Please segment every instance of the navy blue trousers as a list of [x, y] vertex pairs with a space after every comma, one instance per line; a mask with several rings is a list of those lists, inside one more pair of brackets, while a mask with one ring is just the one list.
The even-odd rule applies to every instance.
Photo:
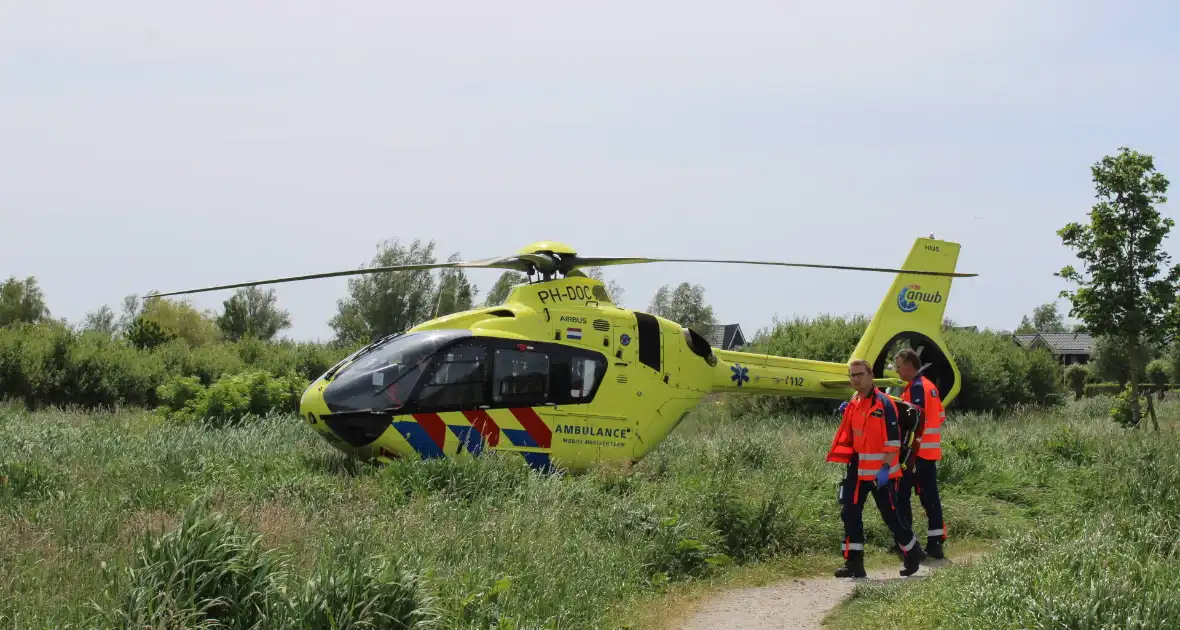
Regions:
[[844, 526], [845, 539], [842, 545], [846, 558], [848, 551], [863, 551], [865, 539], [863, 520], [863, 509], [870, 496], [874, 499], [883, 521], [890, 530], [896, 543], [904, 550], [909, 551], [917, 542], [913, 532], [907, 523], [901, 521], [895, 508], [896, 501], [893, 482], [878, 489], [873, 481], [857, 481], [855, 462], [850, 466], [842, 485], [841, 505], [842, 504], [841, 516]]
[[903, 525], [915, 529], [913, 521], [911, 505], [911, 491], [916, 490], [921, 504], [927, 517], [927, 526], [926, 534], [928, 539], [946, 539], [946, 531], [937, 483], [936, 461], [915, 457], [915, 467], [904, 471], [898, 487], [896, 508], [899, 518]]

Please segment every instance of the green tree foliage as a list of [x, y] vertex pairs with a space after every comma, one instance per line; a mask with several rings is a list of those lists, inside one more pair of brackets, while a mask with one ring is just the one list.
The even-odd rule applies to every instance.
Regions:
[[708, 327], [716, 323], [712, 307], [706, 303], [704, 287], [683, 282], [672, 291], [667, 284], [659, 288], [648, 306], [648, 312], [677, 322], [703, 335]]
[[175, 377], [157, 388], [157, 398], [162, 402], [156, 412], [165, 419], [181, 422], [207, 422], [217, 425], [236, 424], [253, 417], [265, 416], [272, 413], [291, 413], [297, 410], [300, 396], [308, 383], [294, 374], [278, 377], [261, 370], [249, 370], [220, 378], [207, 388], [194, 376]]
[[294, 379], [301, 383], [300, 390], [357, 347], [284, 340], [265, 342], [250, 338], [239, 342], [219, 342], [196, 347], [183, 338], [174, 337], [153, 320], [140, 317], [131, 326], [127, 335], [118, 338], [98, 331], [78, 331], [50, 319], [36, 324], [22, 323], [0, 328], [0, 398], [22, 399], [29, 408], [51, 405], [107, 406], [156, 406], [159, 386], [176, 377], [192, 377], [204, 387], [211, 388], [218, 380], [249, 371], [264, 371], [278, 378]]
[[116, 328], [117, 334], [124, 335], [129, 331], [137, 318], [141, 310], [142, 304], [141, 300], [135, 295], [128, 295], [123, 298], [122, 307], [122, 312], [116, 323]]
[[142, 350], [148, 350], [162, 345], [176, 338], [175, 334], [163, 328], [157, 321], [144, 317], [136, 317], [126, 332], [126, 339], [133, 346]]
[[1167, 362], [1163, 359], [1154, 359], [1147, 364], [1145, 371], [1146, 380], [1150, 384], [1157, 394], [1159, 399], [1163, 399], [1164, 394], [1168, 388], [1169, 380], [1169, 368]]
[[1064, 372], [1064, 378], [1071, 391], [1075, 393], [1075, 400], [1081, 399], [1084, 394], [1085, 386], [1091, 378], [1091, 372], [1087, 365], [1079, 364], [1074, 364], [1067, 367]]
[[[348, 296], [337, 301], [338, 313], [328, 322], [340, 343], [367, 342], [385, 335], [406, 330], [431, 318], [435, 307], [435, 277], [429, 269], [366, 274], [350, 278], [348, 282]], [[436, 263], [434, 241], [424, 244], [417, 238], [408, 247], [404, 246], [396, 238], [387, 240], [378, 246], [378, 252], [371, 261], [371, 267]]]
[[[1125, 386], [1130, 381], [1130, 353], [1124, 346], [1120, 339], [1105, 335], [1095, 337], [1091, 364], [1095, 377], [1102, 381], [1118, 383]], [[1138, 377], [1141, 383], [1146, 379], [1145, 368], [1148, 362], [1160, 355], [1160, 347], [1156, 345], [1142, 344], [1135, 351], [1138, 357]]]
[[256, 286], [240, 288], [235, 294], [225, 301], [223, 313], [216, 319], [217, 326], [226, 339], [235, 341], [247, 338], [253, 338], [269, 342], [279, 331], [292, 326], [288, 311], [277, 308], [277, 299], [274, 289], [264, 290]]
[[83, 322], [83, 330], [98, 332], [112, 336], [115, 335], [118, 330], [113, 310], [109, 306], [105, 304], [96, 311], [87, 313]]
[[504, 303], [514, 285], [521, 284], [527, 282], [528, 278], [525, 274], [515, 271], [504, 271], [499, 277], [488, 292], [484, 302], [484, 306], [496, 306]]
[[1043, 304], [1035, 308], [1031, 320], [1027, 315], [1022, 318], [1020, 325], [1016, 330], [1016, 334], [1067, 332], [1068, 328], [1065, 323], [1064, 317], [1060, 312], [1056, 302]]
[[1138, 426], [1140, 420], [1139, 393], [1140, 371], [1143, 367], [1140, 348], [1160, 341], [1176, 327], [1176, 292], [1180, 284], [1180, 267], [1169, 266], [1170, 257], [1160, 246], [1174, 224], [1174, 220], [1162, 217], [1155, 206], [1165, 202], [1168, 179], [1155, 170], [1152, 156], [1121, 147], [1118, 156], [1106, 156], [1091, 168], [1098, 201], [1089, 213], [1089, 223], [1071, 222], [1058, 231], [1064, 245], [1076, 251], [1083, 267], [1082, 272], [1068, 265], [1055, 275], [1080, 286], [1076, 291], [1062, 291], [1061, 296], [1071, 300], [1071, 316], [1079, 318], [1090, 332], [1119, 340], [1129, 356], [1131, 425]]
[[44, 297], [35, 277], [29, 276], [23, 281], [17, 280], [15, 276], [10, 276], [0, 287], [0, 326], [5, 326], [19, 322], [36, 322], [50, 318], [50, 312], [44, 301]]
[[945, 334], [948, 348], [957, 363], [962, 377], [960, 395], [952, 404], [958, 409], [1007, 412], [1017, 409], [1023, 405], [1045, 405], [1060, 402], [1059, 395], [1063, 393], [1064, 370], [1054, 357], [1045, 349], [1025, 350], [1014, 344], [1006, 336], [987, 330], [978, 332], [950, 331]]
[[1171, 383], [1180, 383], [1180, 341], [1175, 341], [1167, 349], [1163, 356], [1167, 362]]
[[[441, 270], [439, 286], [435, 296], [433, 318], [471, 309], [474, 303], [478, 290], [469, 280], [464, 270], [460, 268]], [[448, 262], [456, 262], [462, 259], [458, 252], [448, 257]]]
[[202, 346], [218, 342], [221, 338], [221, 332], [217, 325], [216, 315], [211, 311], [199, 311], [189, 302], [164, 298], [152, 297], [143, 300], [137, 318], [154, 322], [171, 338], [182, 338], [193, 346]]

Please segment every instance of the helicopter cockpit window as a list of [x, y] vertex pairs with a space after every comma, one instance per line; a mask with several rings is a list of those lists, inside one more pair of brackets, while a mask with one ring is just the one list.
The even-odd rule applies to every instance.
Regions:
[[487, 349], [478, 345], [460, 345], [448, 349], [442, 353], [417, 397], [417, 408], [425, 410], [455, 408], [464, 409], [475, 408], [486, 403], [486, 385], [488, 378]]
[[397, 410], [407, 404], [410, 394], [438, 349], [457, 338], [471, 335], [467, 330], [446, 330], [411, 333], [394, 338], [370, 350], [339, 371], [324, 392], [325, 403], [334, 411], [347, 411], [369, 409]]
[[493, 399], [496, 404], [521, 405], [536, 405], [547, 401], [549, 374], [549, 357], [541, 352], [504, 349], [496, 349], [494, 363]]

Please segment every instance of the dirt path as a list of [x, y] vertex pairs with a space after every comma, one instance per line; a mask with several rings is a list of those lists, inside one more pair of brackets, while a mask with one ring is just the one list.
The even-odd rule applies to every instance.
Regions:
[[868, 570], [868, 580], [839, 579], [832, 577], [796, 578], [773, 586], [739, 589], [727, 592], [705, 601], [695, 615], [680, 630], [715, 630], [722, 628], [737, 630], [804, 629], [821, 629], [824, 616], [851, 593], [857, 582], [921, 579], [940, 567], [955, 563], [967, 562], [978, 554], [964, 554], [961, 558], [942, 560], [928, 560], [914, 576], [904, 578], [899, 575], [900, 563]]

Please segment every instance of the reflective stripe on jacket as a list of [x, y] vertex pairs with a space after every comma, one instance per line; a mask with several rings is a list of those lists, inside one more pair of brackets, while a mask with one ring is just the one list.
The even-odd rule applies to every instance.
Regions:
[[941, 437], [942, 427], [945, 420], [945, 412], [936, 387], [925, 377], [918, 375], [911, 384], [903, 390], [902, 399], [913, 404], [922, 410], [923, 419], [917, 456], [927, 460], [941, 460]]
[[900, 448], [900, 432], [897, 409], [893, 400], [876, 389], [872, 395], [862, 398], [859, 393], [854, 395], [846, 407], [839, 427], [833, 440], [825, 461], [839, 463], [851, 463], [853, 454], [857, 455], [857, 479], [864, 481], [874, 481], [882, 465], [889, 466], [889, 478], [893, 479], [901, 477], [901, 469], [898, 461]]

